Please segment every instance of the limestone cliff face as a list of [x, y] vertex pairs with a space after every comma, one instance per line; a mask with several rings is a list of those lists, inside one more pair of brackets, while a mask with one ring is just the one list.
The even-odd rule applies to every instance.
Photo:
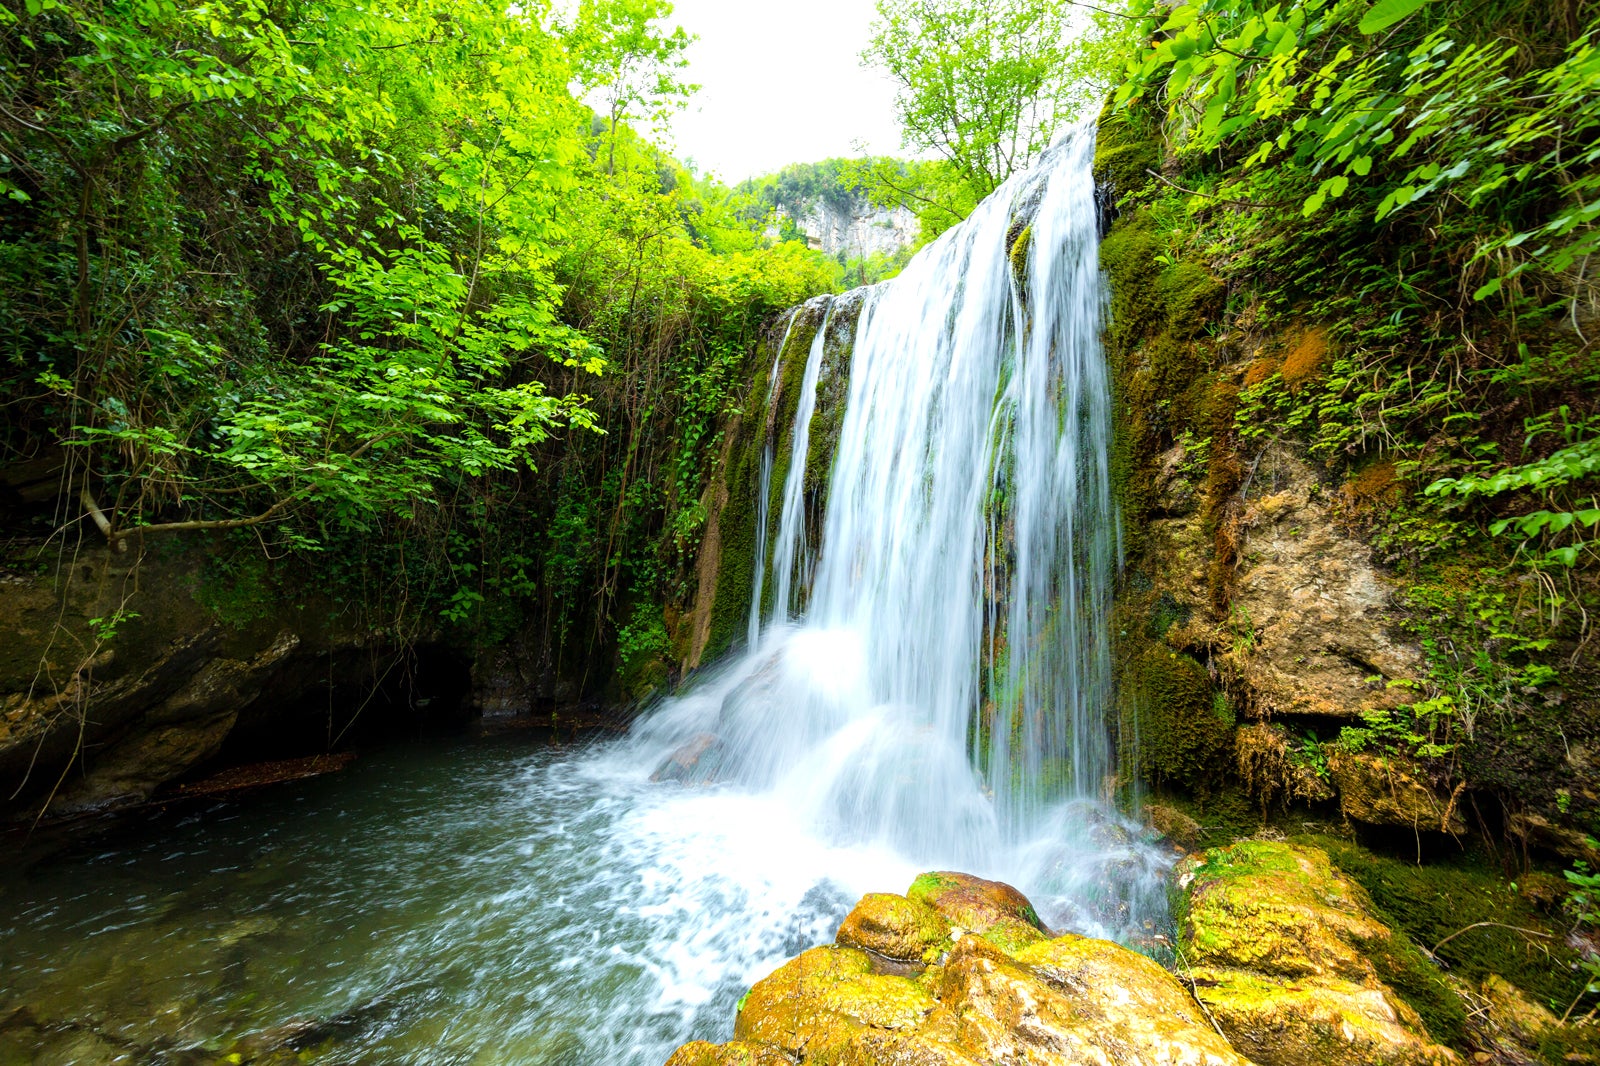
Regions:
[[842, 253], [850, 257], [863, 258], [875, 253], [891, 255], [914, 244], [920, 234], [920, 219], [906, 207], [884, 208], [855, 203], [846, 208], [827, 200], [818, 199], [794, 212], [787, 208], [780, 209], [807, 238], [810, 246], [831, 255]]

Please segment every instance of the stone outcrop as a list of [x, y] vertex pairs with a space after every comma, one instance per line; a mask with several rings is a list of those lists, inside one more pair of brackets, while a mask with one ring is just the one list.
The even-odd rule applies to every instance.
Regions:
[[[32, 818], [47, 804], [51, 817], [122, 806], [148, 799], [160, 786], [207, 762], [241, 733], [274, 738], [272, 754], [281, 754], [293, 713], [305, 707], [307, 694], [343, 681], [370, 692], [384, 663], [383, 648], [366, 628], [342, 622], [327, 603], [280, 604], [258, 588], [206, 587], [206, 548], [168, 542], [159, 554], [85, 549], [71, 561], [41, 557], [37, 569], [0, 571], [0, 617], [7, 619], [6, 641], [0, 647], [0, 793], [15, 798], [10, 814]], [[325, 750], [326, 729], [307, 742], [307, 753]]]
[[1411, 699], [1404, 690], [1388, 687], [1390, 681], [1415, 678], [1422, 666], [1418, 647], [1398, 633], [1395, 583], [1374, 565], [1370, 544], [1342, 532], [1330, 498], [1309, 466], [1286, 448], [1272, 447], [1260, 459], [1242, 517], [1238, 571], [1233, 584], [1232, 625], [1238, 637], [1231, 662], [1250, 691], [1253, 710], [1264, 717], [1309, 716], [1358, 720], [1362, 712], [1389, 708]]
[[1249, 1066], [1210, 1025], [1193, 997], [1160, 964], [1113, 943], [1074, 935], [1050, 937], [1026, 898], [1009, 886], [958, 873], [932, 873], [920, 876], [904, 896], [877, 893], [864, 898], [841, 926], [837, 944], [809, 949], [752, 987], [739, 1006], [733, 1041], [725, 1044], [691, 1043], [676, 1051], [668, 1066], [775, 1066], [779, 1063], [888, 1064], [931, 1066], [1124, 1064], [1146, 1066]]
[[1414, 829], [1460, 834], [1466, 832], [1466, 824], [1455, 798], [1432, 787], [1416, 764], [1402, 758], [1371, 753], [1334, 750], [1328, 755], [1328, 766], [1345, 818], [1369, 824], [1401, 826]]
[[1314, 848], [1264, 841], [1243, 841], [1181, 864], [1176, 874], [1186, 893], [1178, 941], [1185, 974], [1197, 997], [1235, 1046], [1259, 1066], [1440, 1066], [1458, 1061], [1455, 1053], [1433, 1041], [1417, 1011], [1384, 981], [1373, 958], [1392, 958], [1416, 951], [1373, 915], [1362, 890], [1333, 867], [1326, 854]]

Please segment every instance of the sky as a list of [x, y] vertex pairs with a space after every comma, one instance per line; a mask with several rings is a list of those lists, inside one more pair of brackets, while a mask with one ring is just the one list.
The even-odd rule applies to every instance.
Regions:
[[671, 119], [670, 140], [675, 154], [729, 183], [776, 170], [789, 163], [859, 155], [853, 144], [864, 141], [871, 154], [903, 154], [893, 111], [893, 88], [881, 74], [861, 68], [858, 57], [865, 46], [874, 12], [873, 0], [676, 0], [672, 23], [699, 37], [688, 53], [687, 79], [702, 85], [684, 111]]

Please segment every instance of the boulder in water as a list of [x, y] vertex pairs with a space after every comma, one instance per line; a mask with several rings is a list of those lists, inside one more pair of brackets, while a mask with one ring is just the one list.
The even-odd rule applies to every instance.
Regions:
[[966, 931], [981, 934], [998, 924], [1006, 922], [1020, 922], [1042, 932], [1044, 927], [1030, 900], [1011, 885], [954, 872], [929, 872], [917, 877], [906, 894], [910, 900], [927, 905], [940, 914], [953, 926]]
[[807, 950], [755, 985], [740, 1003], [734, 1041], [724, 1045], [687, 1044], [669, 1060], [669, 1066], [765, 1066], [769, 1063], [954, 1066], [1007, 1062], [1046, 1066], [1117, 1062], [1201, 1066], [1250, 1066], [1205, 1021], [1199, 1005], [1162, 966], [1114, 943], [1072, 935], [1048, 940], [1029, 900], [1010, 886], [954, 872], [920, 876], [905, 897], [877, 893], [863, 898], [840, 929], [837, 944]]
[[679, 1047], [668, 1060], [665, 1066], [790, 1066], [790, 1059], [783, 1053], [771, 1045], [744, 1042], [735, 1040], [719, 1045], [703, 1041], [695, 1041]]
[[676, 782], [686, 784], [706, 784], [715, 780], [723, 759], [725, 748], [722, 738], [710, 733], [700, 733], [677, 748], [665, 759], [651, 776], [651, 780], [657, 782]]
[[908, 963], [933, 963], [951, 947], [951, 929], [944, 917], [927, 904], [894, 894], [874, 893], [862, 898], [840, 926], [836, 940], [840, 946], [857, 948], [893, 961]]

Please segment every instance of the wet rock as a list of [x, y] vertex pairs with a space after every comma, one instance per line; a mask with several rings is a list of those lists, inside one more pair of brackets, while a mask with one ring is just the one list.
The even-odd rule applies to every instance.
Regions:
[[1192, 849], [1200, 843], [1201, 827], [1197, 821], [1173, 807], [1160, 804], [1146, 804], [1143, 809], [1145, 820], [1155, 832], [1183, 848]]
[[1321, 490], [1316, 472], [1287, 448], [1273, 447], [1261, 457], [1254, 473], [1256, 487], [1244, 520], [1230, 622], [1234, 646], [1229, 655], [1254, 708], [1265, 717], [1308, 715], [1356, 719], [1363, 711], [1390, 708], [1405, 700], [1403, 692], [1386, 687], [1387, 680], [1414, 677], [1421, 667], [1420, 650], [1397, 629], [1395, 584], [1373, 564], [1371, 546], [1340, 531], [1333, 500]]
[[1212, 851], [1179, 867], [1178, 885], [1187, 891], [1179, 945], [1195, 994], [1234, 1044], [1260, 1066], [1433, 1066], [1457, 1061], [1454, 1053], [1434, 1042], [1416, 1012], [1380, 979], [1371, 955], [1396, 950], [1396, 934], [1372, 915], [1364, 891], [1336, 870], [1324, 851], [1285, 843], [1255, 840]]
[[719, 1045], [703, 1041], [695, 1041], [678, 1048], [667, 1061], [666, 1066], [789, 1066], [791, 1060], [782, 1052], [770, 1045], [733, 1041]]
[[841, 946], [857, 948], [892, 960], [911, 963], [929, 963], [935, 961], [951, 947], [950, 925], [938, 912], [926, 904], [893, 894], [875, 893], [863, 897], [847, 916], [839, 928], [836, 941]]
[[1215, 971], [1198, 966], [1191, 974], [1200, 999], [1235, 1046], [1260, 1066], [1442, 1066], [1460, 1061], [1452, 1051], [1429, 1041], [1416, 1014], [1381, 984], [1375, 986], [1329, 977], [1275, 978], [1238, 971]]
[[1246, 1066], [1245, 1061], [1207, 1023], [1199, 1007], [1170, 974], [1155, 962], [1109, 942], [1070, 935], [1031, 946], [1011, 956], [974, 937], [962, 938], [946, 965], [940, 997], [955, 1016], [962, 1045], [983, 1062], [1067, 1063], [1190, 1063], [1211, 1066]]
[[[211, 589], [206, 552], [185, 549], [154, 554], [106, 552], [86, 553], [70, 571], [0, 575], [0, 616], [9, 622], [8, 640], [0, 645], [0, 791], [12, 799], [0, 802], [0, 817], [35, 817], [48, 794], [51, 817], [136, 803], [212, 756], [249, 724], [272, 722], [296, 712], [300, 695], [337, 677], [370, 679], [376, 655], [353, 667], [338, 657], [381, 643], [353, 620], [329, 621], [337, 614], [312, 598], [292, 603], [275, 602], [263, 593], [248, 604], [258, 615], [237, 625], [196, 599], [196, 589]], [[121, 617], [110, 633], [103, 620]]]
[[725, 745], [721, 738], [712, 733], [701, 733], [692, 738], [671, 753], [650, 777], [653, 782], [676, 782], [686, 784], [706, 784], [715, 780], [725, 754]]
[[1044, 928], [1031, 902], [1020, 892], [1010, 885], [956, 872], [933, 872], [919, 875], [906, 894], [909, 899], [926, 905], [941, 914], [952, 926], [968, 932], [983, 933], [1000, 923], [1021, 922], [1039, 930]]
[[1552, 1012], [1531, 1000], [1519, 989], [1498, 975], [1491, 975], [1482, 982], [1481, 993], [1486, 1003], [1489, 1022], [1525, 1048], [1534, 1049], [1542, 1038], [1561, 1027], [1561, 1022]]
[[1461, 834], [1466, 828], [1460, 809], [1450, 796], [1431, 787], [1419, 767], [1405, 759], [1393, 756], [1335, 750], [1328, 754], [1328, 766], [1345, 817], [1350, 820], [1376, 825], [1394, 825], [1423, 830]]
[[1575, 827], [1558, 825], [1536, 812], [1526, 811], [1513, 814], [1509, 820], [1508, 827], [1512, 832], [1532, 844], [1546, 849], [1568, 859], [1585, 861], [1593, 867], [1600, 867], [1600, 849], [1595, 848], [1592, 834]]
[[[782, 1062], [878, 1066], [968, 1066], [1002, 1063], [1054, 1066], [1124, 1064], [1146, 1066], [1250, 1066], [1206, 1021], [1199, 1006], [1170, 973], [1151, 960], [1110, 942], [1070, 935], [1050, 940], [1040, 931], [1033, 905], [1012, 887], [967, 875], [945, 872], [920, 876], [905, 897], [877, 893], [862, 899], [839, 932], [839, 944], [807, 950], [755, 985], [741, 1002], [733, 1041], [725, 1045], [687, 1044], [675, 1053], [668, 1066], [765, 1066]], [[920, 947], [925, 957], [950, 924], [958, 920], [986, 931], [960, 933], [948, 953], [904, 976], [879, 972], [875, 957], [908, 958]], [[1028, 931], [1014, 945], [1006, 938], [1020, 928]], [[872, 944], [872, 954], [852, 945]]]

